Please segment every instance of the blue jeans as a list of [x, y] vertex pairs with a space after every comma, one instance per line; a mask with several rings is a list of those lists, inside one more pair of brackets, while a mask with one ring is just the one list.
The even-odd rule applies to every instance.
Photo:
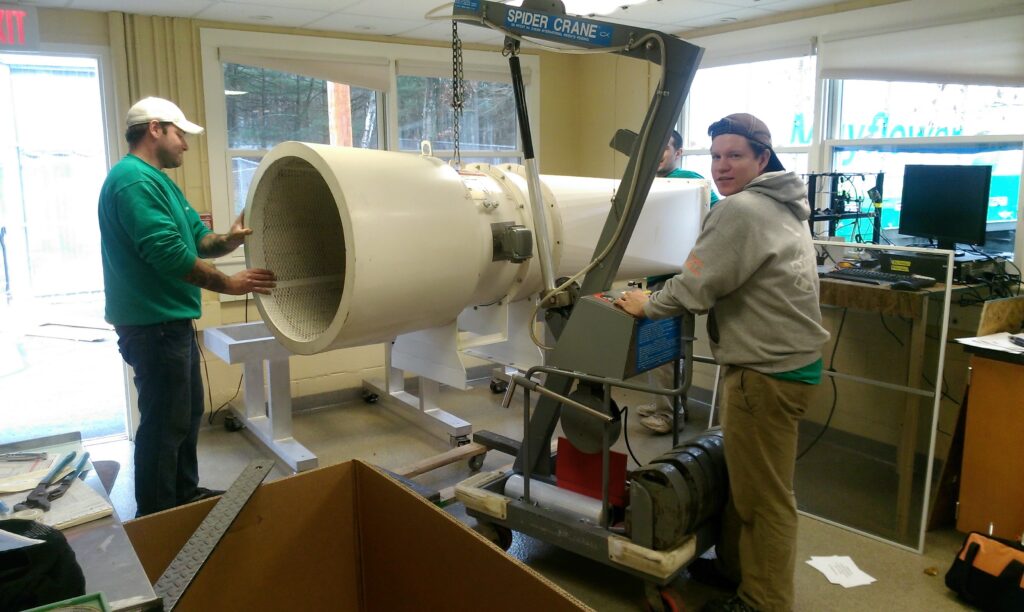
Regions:
[[138, 517], [174, 507], [190, 500], [197, 495], [198, 477], [197, 444], [199, 426], [204, 411], [203, 390], [198, 347], [191, 320], [182, 320], [142, 326], [115, 326], [119, 350], [125, 362], [133, 368], [141, 418], [135, 435], [135, 493]]

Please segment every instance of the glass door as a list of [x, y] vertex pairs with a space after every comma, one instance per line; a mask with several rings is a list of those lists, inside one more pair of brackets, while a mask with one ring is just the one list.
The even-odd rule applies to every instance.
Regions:
[[96, 201], [109, 163], [97, 58], [0, 53], [0, 229], [3, 263], [0, 272], [0, 404], [0, 443], [77, 430], [86, 438], [124, 436], [126, 407], [124, 376], [113, 330], [103, 319], [104, 300]]

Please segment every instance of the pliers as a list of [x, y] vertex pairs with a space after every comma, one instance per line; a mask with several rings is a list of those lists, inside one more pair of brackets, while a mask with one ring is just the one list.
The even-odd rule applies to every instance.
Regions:
[[44, 512], [49, 511], [52, 501], [61, 497], [84, 470], [89, 458], [89, 452], [84, 452], [72, 471], [63, 477], [57, 478], [61, 471], [75, 459], [77, 452], [72, 452], [58, 460], [47, 474], [29, 494], [25, 501], [15, 505], [14, 510], [19, 511], [34, 508], [38, 508]]

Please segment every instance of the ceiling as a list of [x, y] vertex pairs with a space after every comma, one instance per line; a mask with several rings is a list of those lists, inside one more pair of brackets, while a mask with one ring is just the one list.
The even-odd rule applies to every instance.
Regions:
[[[390, 36], [429, 40], [450, 40], [451, 21], [433, 21], [424, 18], [427, 12], [442, 4], [441, 0], [76, 0], [0, 0], [0, 3], [52, 8], [65, 8], [96, 11], [120, 11], [130, 13], [193, 18], [205, 20], [330, 31], [372, 36]], [[647, 0], [646, 3], [618, 10], [599, 19], [678, 34], [689, 30], [730, 26], [743, 22], [786, 18], [785, 12], [801, 16], [809, 9], [859, 4], [832, 0]], [[500, 44], [503, 36], [486, 28], [461, 27], [460, 36], [466, 42]], [[441, 13], [451, 14], [449, 8]]]

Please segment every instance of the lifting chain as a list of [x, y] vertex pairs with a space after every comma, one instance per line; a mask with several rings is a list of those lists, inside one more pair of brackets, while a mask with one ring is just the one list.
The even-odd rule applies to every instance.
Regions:
[[453, 123], [453, 146], [455, 167], [457, 171], [461, 169], [460, 137], [460, 122], [464, 106], [465, 96], [465, 85], [463, 71], [463, 65], [462, 42], [458, 33], [458, 21], [452, 20], [452, 95]]

